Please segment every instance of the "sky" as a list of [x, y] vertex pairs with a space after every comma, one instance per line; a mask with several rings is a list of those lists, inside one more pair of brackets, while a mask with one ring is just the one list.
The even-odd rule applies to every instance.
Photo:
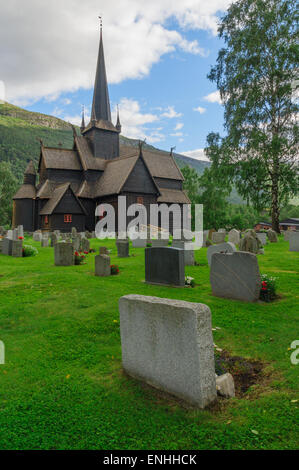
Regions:
[[146, 142], [164, 150], [176, 147], [176, 152], [200, 159], [205, 159], [204, 149], [209, 131], [223, 133], [223, 109], [215, 83], [210, 82], [207, 77], [211, 67], [215, 65], [218, 53], [223, 44], [217, 36], [217, 24], [232, 0], [84, 0], [52, 0], [48, 3], [37, 0], [11, 0], [0, 5], [0, 99], [4, 100], [29, 110], [49, 114], [80, 125], [82, 104], [85, 108], [88, 122], [91, 107], [99, 38], [99, 14], [103, 19], [103, 36], [112, 115], [115, 123], [117, 103], [119, 105], [123, 136], [138, 139], [146, 138]]

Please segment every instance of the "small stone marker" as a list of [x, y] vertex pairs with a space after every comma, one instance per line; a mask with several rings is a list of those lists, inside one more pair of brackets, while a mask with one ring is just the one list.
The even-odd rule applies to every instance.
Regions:
[[96, 256], [95, 257], [95, 275], [104, 277], [105, 276], [111, 276], [110, 257], [106, 255], [98, 255]]
[[277, 234], [274, 230], [270, 229], [267, 232], [267, 234], [268, 238], [271, 243], [275, 243], [279, 241], [278, 240]]
[[117, 240], [116, 243], [118, 255], [119, 258], [124, 258], [129, 257], [129, 240], [125, 239], [126, 240]]
[[225, 239], [226, 233], [220, 232], [213, 232], [212, 235], [212, 242], [216, 244], [224, 243]]
[[145, 248], [147, 245], [148, 241], [147, 239], [137, 238], [136, 239], [132, 239], [132, 247], [135, 248]]
[[240, 232], [236, 229], [232, 229], [228, 234], [228, 242], [230, 242], [234, 244], [236, 246], [238, 246], [240, 242]]
[[255, 231], [253, 230], [248, 230], [244, 235], [244, 236], [240, 241], [239, 247], [240, 251], [253, 253], [256, 254], [260, 253], [261, 248], [262, 244]]
[[39, 232], [34, 232], [33, 235], [33, 240], [37, 242], [41, 242], [42, 236], [43, 235]]
[[185, 266], [194, 266], [195, 262], [194, 255], [194, 246], [193, 242], [189, 242], [178, 240], [173, 240], [172, 247], [182, 249], [184, 252], [184, 260]]
[[12, 246], [13, 240], [8, 238], [4, 238], [2, 244], [2, 254], [10, 256], [12, 255]]
[[289, 240], [289, 251], [298, 252], [299, 250], [299, 231], [292, 231], [292, 233]]
[[13, 240], [12, 243], [12, 253], [11, 253], [13, 257], [22, 257], [23, 255], [23, 241], [21, 240]]
[[221, 253], [219, 252], [228, 253], [232, 253], [237, 251], [235, 246], [233, 243], [229, 242], [225, 242], [220, 244], [214, 245], [209, 246], [207, 252], [207, 257], [209, 266], [211, 266], [211, 262], [212, 256], [214, 253]]
[[107, 247], [103, 246], [102, 245], [99, 249], [99, 254], [102, 255], [107, 255], [107, 257], [110, 253]]
[[83, 252], [88, 252], [89, 254], [90, 248], [90, 243], [88, 239], [86, 238], [82, 238], [81, 243], [81, 248]]
[[73, 247], [71, 243], [62, 242], [58, 242], [54, 247], [54, 251], [55, 265], [58, 266], [67, 266], [74, 265], [74, 254]]
[[216, 389], [219, 395], [224, 396], [222, 397], [230, 398], [235, 397], [235, 389], [234, 380], [231, 374], [230, 373], [226, 373], [216, 378]]
[[259, 297], [261, 288], [261, 281], [258, 263], [256, 255], [251, 253], [241, 251], [227, 254], [219, 253], [213, 253], [210, 274], [210, 279], [212, 290], [214, 296], [238, 300], [252, 302], [257, 301]]
[[41, 247], [48, 247], [49, 245], [49, 240], [48, 238], [43, 236], [41, 242]]
[[50, 246], [53, 247], [54, 247], [56, 243], [58, 243], [59, 236], [56, 236], [58, 235], [54, 232], [55, 233], [51, 233], [50, 238]]
[[[216, 399], [216, 387], [213, 340], [212, 334], [211, 313], [209, 307], [203, 304], [138, 295], [128, 295], [119, 299], [121, 344], [122, 348], [122, 362], [124, 370], [131, 376], [161, 390], [165, 391], [199, 407], [204, 408]], [[168, 248], [154, 248], [155, 250]]]
[[145, 248], [145, 280], [147, 283], [158, 284], [181, 287], [185, 286], [185, 274], [184, 253], [181, 249], [170, 247], [157, 247], [153, 248]]
[[258, 239], [260, 240], [262, 246], [265, 246], [267, 242], [267, 237], [266, 233], [262, 232], [257, 232], [256, 234]]

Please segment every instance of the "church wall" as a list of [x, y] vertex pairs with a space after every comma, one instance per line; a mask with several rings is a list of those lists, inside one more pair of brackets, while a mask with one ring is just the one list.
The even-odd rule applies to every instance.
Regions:
[[72, 227], [76, 227], [77, 231], [81, 232], [85, 231], [85, 215], [79, 214], [72, 214], [72, 222], [68, 223], [64, 222], [64, 214], [59, 214], [55, 213], [49, 216], [49, 229], [50, 231], [59, 230], [62, 232], [71, 232]]
[[89, 132], [85, 134], [89, 139], [92, 145], [95, 157], [103, 158], [107, 160], [110, 160], [119, 156], [119, 134], [116, 132], [94, 128]]
[[55, 209], [55, 213], [72, 214], [80, 214], [82, 213], [82, 209], [76, 198], [74, 196], [71, 190], [69, 189], [62, 198], [60, 202], [58, 204]]
[[183, 182], [179, 180], [176, 180], [164, 178], [159, 178], [155, 177], [154, 179], [157, 185], [162, 188], [169, 189], [182, 190], [183, 188]]
[[47, 177], [49, 180], [61, 183], [70, 182], [81, 182], [84, 178], [83, 172], [79, 171], [72, 170], [48, 169], [47, 172]]
[[34, 219], [35, 199], [16, 199], [13, 203], [13, 229], [19, 225], [23, 225], [25, 231], [30, 232], [34, 231]]
[[95, 211], [96, 205], [94, 201], [90, 199], [80, 198], [81, 203], [85, 209], [87, 214], [85, 221], [86, 229], [90, 231], [94, 231], [95, 229]]

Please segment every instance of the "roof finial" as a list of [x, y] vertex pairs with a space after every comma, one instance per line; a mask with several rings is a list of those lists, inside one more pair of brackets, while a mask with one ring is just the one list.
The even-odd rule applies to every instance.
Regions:
[[116, 126], [115, 126], [119, 133], [121, 132], [121, 127], [119, 113], [119, 106], [117, 103], [117, 119]]
[[171, 147], [170, 151], [170, 155], [173, 156], [173, 152], [176, 148], [176, 146], [172, 147]]
[[82, 107], [82, 118], [81, 125], [80, 129], [82, 134], [85, 128], [85, 118], [84, 113], [85, 115], [85, 109], [83, 104]]
[[103, 23], [102, 16], [97, 17], [99, 18], [100, 22], [100, 31], [102, 34]]

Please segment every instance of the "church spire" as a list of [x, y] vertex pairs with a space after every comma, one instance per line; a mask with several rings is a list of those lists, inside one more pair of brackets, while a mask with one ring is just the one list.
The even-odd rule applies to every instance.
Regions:
[[107, 79], [106, 73], [104, 53], [102, 33], [102, 20], [100, 16], [100, 40], [96, 73], [92, 108], [91, 117], [91, 121], [96, 121], [103, 120], [111, 122], [111, 113], [109, 97]]

